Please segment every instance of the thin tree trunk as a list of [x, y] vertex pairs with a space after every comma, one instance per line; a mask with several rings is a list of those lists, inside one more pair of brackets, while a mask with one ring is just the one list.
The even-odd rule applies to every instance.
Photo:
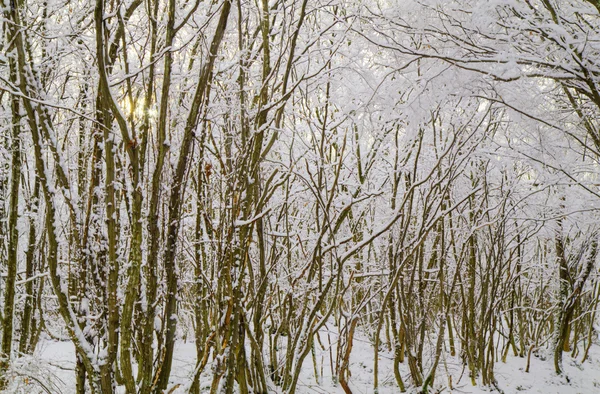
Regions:
[[171, 370], [177, 323], [177, 301], [178, 277], [176, 264], [177, 250], [177, 240], [179, 231], [186, 175], [189, 167], [189, 155], [201, 108], [208, 96], [210, 79], [217, 54], [224, 35], [231, 7], [231, 0], [225, 0], [222, 6], [220, 17], [210, 48], [208, 60], [202, 70], [185, 127], [180, 153], [175, 172], [169, 202], [168, 215], [169, 219], [167, 232], [164, 265], [166, 280], [166, 301], [164, 319], [166, 327], [165, 340], [165, 353], [156, 388], [156, 393], [166, 389]]
[[[8, 217], [8, 240], [7, 273], [5, 284], [4, 305], [2, 328], [2, 340], [0, 352], [0, 390], [4, 389], [7, 382], [5, 379], [7, 369], [10, 363], [13, 342], [15, 290], [17, 270], [18, 268], [18, 230], [17, 226], [18, 216], [19, 194], [21, 174], [21, 151], [20, 140], [21, 136], [20, 123], [20, 108], [18, 96], [11, 96], [11, 114], [12, 128], [11, 143], [11, 174], [9, 208]], [[9, 60], [10, 78], [14, 84], [17, 80], [17, 72], [15, 59], [11, 57]]]

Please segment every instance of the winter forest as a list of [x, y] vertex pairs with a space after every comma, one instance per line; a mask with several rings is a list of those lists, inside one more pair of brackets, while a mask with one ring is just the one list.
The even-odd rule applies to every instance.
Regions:
[[600, 289], [600, 2], [591, 0], [3, 0], [0, 21], [0, 391], [8, 393], [90, 394], [228, 393], [414, 393], [487, 392], [600, 393], [599, 293]]

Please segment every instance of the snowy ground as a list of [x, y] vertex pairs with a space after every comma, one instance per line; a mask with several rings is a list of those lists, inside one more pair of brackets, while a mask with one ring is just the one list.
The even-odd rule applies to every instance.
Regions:
[[[495, 370], [499, 388], [507, 393], [580, 394], [600, 393], [600, 346], [597, 345], [591, 349], [589, 359], [582, 365], [565, 353], [565, 370], [570, 382], [564, 377], [558, 377], [554, 374], [551, 357], [532, 356], [530, 373], [524, 372], [527, 359], [509, 356], [506, 364], [498, 362]], [[20, 359], [19, 364], [13, 367], [14, 378], [8, 393], [36, 393], [69, 394], [74, 392], [74, 348], [70, 342], [43, 341], [38, 347], [33, 357]], [[315, 376], [313, 358], [309, 355], [306, 360], [304, 371], [299, 381], [298, 392], [304, 394], [326, 394], [343, 393], [342, 388], [331, 380], [330, 357], [327, 335], [321, 335], [325, 351], [318, 344], [316, 353], [317, 369], [320, 376], [317, 383]], [[479, 393], [498, 392], [495, 388], [472, 387], [467, 373], [457, 358], [447, 359], [441, 363], [433, 393]], [[353, 394], [373, 393], [372, 380], [372, 347], [366, 339], [358, 337], [355, 341], [351, 359], [350, 371], [352, 375], [349, 381]], [[195, 364], [195, 347], [193, 343], [179, 342], [176, 347], [176, 353], [172, 372], [173, 384], [179, 386], [173, 393], [185, 393]], [[391, 355], [383, 351], [380, 357], [380, 394], [398, 393], [392, 371]], [[202, 386], [208, 388], [211, 379], [205, 375]], [[406, 383], [408, 383], [408, 372], [404, 364], [402, 371]], [[449, 388], [448, 374], [452, 376], [453, 388]], [[416, 392], [415, 388], [408, 387], [408, 392]], [[335, 336], [330, 334], [331, 341], [335, 344]], [[331, 354], [335, 361], [335, 348]]]

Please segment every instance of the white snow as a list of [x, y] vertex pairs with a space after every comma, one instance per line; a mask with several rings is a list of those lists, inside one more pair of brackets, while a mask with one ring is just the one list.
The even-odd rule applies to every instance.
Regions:
[[[530, 372], [525, 372], [527, 359], [509, 355], [505, 364], [499, 360], [495, 365], [495, 375], [500, 389], [507, 393], [574, 394], [590, 394], [600, 392], [600, 345], [596, 344], [591, 349], [588, 359], [583, 365], [565, 352], [564, 359], [565, 376], [557, 376], [554, 372], [551, 354], [545, 349], [531, 356]], [[6, 393], [29, 393], [40, 392], [37, 380], [52, 388], [52, 392], [67, 394], [75, 393], [75, 360], [74, 347], [71, 342], [61, 342], [45, 339], [40, 342], [33, 356], [21, 357], [11, 371], [15, 378]], [[321, 393], [340, 394], [344, 393], [339, 383], [332, 378], [330, 359], [335, 363], [337, 351], [338, 333], [332, 329], [321, 331], [315, 345], [316, 369], [311, 354], [305, 359], [298, 385], [299, 394]], [[498, 391], [492, 387], [483, 387], [480, 380], [477, 387], [471, 386], [467, 367], [463, 366], [459, 357], [450, 357], [447, 353], [441, 360], [434, 386], [430, 392], [483, 394]], [[348, 382], [353, 393], [373, 393], [373, 348], [368, 339], [357, 333], [354, 342], [349, 365], [350, 375]], [[176, 345], [170, 387], [176, 387], [172, 393], [184, 394], [190, 384], [196, 364], [196, 347], [194, 343], [178, 341]], [[393, 354], [384, 349], [379, 354], [379, 394], [399, 393], [393, 373]], [[408, 367], [406, 361], [399, 367], [409, 393], [419, 392], [411, 383]], [[208, 392], [211, 381], [210, 362], [201, 377], [202, 392]], [[282, 393], [282, 389], [270, 382], [272, 393]], [[125, 393], [124, 388], [119, 388], [119, 393]]]

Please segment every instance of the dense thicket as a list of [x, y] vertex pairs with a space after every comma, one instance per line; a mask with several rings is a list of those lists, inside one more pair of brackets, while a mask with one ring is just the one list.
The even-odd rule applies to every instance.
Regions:
[[402, 392], [410, 385], [426, 393], [435, 381], [443, 355], [460, 356], [474, 384], [495, 385], [494, 364], [511, 352], [524, 358], [541, 348], [552, 349], [555, 372], [561, 374], [564, 351], [584, 361], [597, 334], [594, 325], [600, 292], [598, 276], [600, 117], [600, 8], [594, 0], [420, 1], [222, 0], [5, 1], [1, 19], [0, 84], [0, 252], [2, 323], [0, 386], [10, 385], [12, 362], [34, 351], [42, 333], [75, 343], [77, 392], [114, 393], [119, 386], [128, 393], [170, 393], [174, 344], [182, 339], [195, 341], [198, 361], [188, 391], [266, 393], [277, 389], [293, 394], [324, 329], [339, 332], [334, 375], [349, 394], [349, 360], [356, 331], [368, 335], [373, 345], [373, 389], [379, 386], [378, 353], [393, 352], [395, 383]]

